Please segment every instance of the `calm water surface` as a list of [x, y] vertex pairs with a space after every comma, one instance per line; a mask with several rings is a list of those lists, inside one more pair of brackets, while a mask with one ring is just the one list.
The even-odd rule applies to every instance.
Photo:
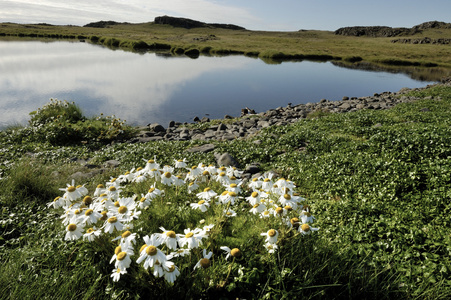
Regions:
[[120, 50], [113, 51], [100, 46], [87, 43], [73, 42], [0, 41], [0, 128], [13, 124], [26, 124], [30, 112], [44, 105], [51, 98], [73, 101], [80, 106], [85, 115], [114, 115], [132, 124], [159, 123], [166, 127], [170, 120], [190, 123], [194, 117], [222, 118], [227, 114], [238, 117], [242, 108], [249, 107], [259, 112], [293, 103], [317, 102], [321, 99], [340, 100], [343, 96], [356, 97], [366, 96], [387, 91], [397, 91], [405, 86], [411, 88], [425, 86], [431, 82], [414, 80], [403, 74], [355, 70], [338, 67], [329, 62], [284, 62], [280, 64], [267, 64], [260, 60], [241, 56], [212, 57], [202, 56], [196, 59], [185, 57], [169, 57], [152, 53], [139, 54]]

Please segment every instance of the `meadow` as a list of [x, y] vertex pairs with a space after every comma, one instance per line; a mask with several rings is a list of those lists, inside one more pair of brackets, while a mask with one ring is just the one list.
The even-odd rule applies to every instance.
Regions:
[[[451, 106], [451, 87], [445, 83], [410, 92], [421, 99], [412, 103], [404, 103], [388, 110], [363, 110], [343, 114], [316, 113], [291, 125], [268, 127], [251, 138], [213, 142], [217, 153], [229, 152], [240, 165], [237, 169], [217, 167], [213, 152], [204, 153], [187, 151], [205, 141], [159, 141], [137, 144], [117, 142], [132, 137], [136, 130], [120, 120], [103, 116], [86, 118], [76, 104], [55, 100], [30, 115], [29, 126], [12, 126], [0, 132], [0, 174], [1, 180], [0, 297], [4, 299], [77, 299], [219, 298], [274, 299], [449, 299], [451, 295], [451, 241], [450, 228], [451, 124], [449, 113]], [[72, 182], [72, 174], [89, 171], [113, 159], [119, 161], [120, 165]], [[240, 171], [249, 163], [260, 163], [261, 173], [256, 180], [244, 180]], [[79, 160], [89, 161], [89, 165], [80, 165]]]
[[[242, 54], [267, 60], [296, 59], [339, 60], [350, 63], [358, 61], [363, 61], [381, 65], [438, 67], [445, 68], [451, 68], [451, 51], [449, 45], [427, 44], [393, 43], [398, 37], [383, 37], [351, 36], [335, 35], [333, 31], [303, 30], [287, 32], [266, 31], [234, 30], [219, 28], [194, 28], [188, 29], [149, 22], [136, 24], [124, 23], [112, 24], [102, 28], [74, 26], [57, 26], [46, 24], [22, 24], [4, 23], [0, 24], [0, 38], [5, 39], [11, 38], [54, 39], [77, 39], [95, 42], [109, 47], [127, 49], [135, 51], [161, 50], [170, 51], [175, 54], [184, 54], [195, 57], [201, 54], [212, 55]], [[430, 28], [414, 34], [400, 37], [413, 39], [427, 37], [433, 39], [444, 38], [448, 40], [451, 36], [451, 29], [441, 28]]]

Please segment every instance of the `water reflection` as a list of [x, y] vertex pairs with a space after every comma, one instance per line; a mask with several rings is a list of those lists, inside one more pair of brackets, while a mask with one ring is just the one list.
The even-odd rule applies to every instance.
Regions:
[[119, 50], [113, 51], [93, 44], [74, 42], [59, 42], [45, 43], [34, 41], [1, 41], [0, 49], [0, 127], [16, 123], [25, 124], [29, 117], [29, 112], [43, 106], [51, 98], [76, 102], [86, 115], [112, 114], [133, 124], [159, 123], [165, 126], [170, 120], [191, 121], [195, 115], [201, 117], [207, 114], [212, 118], [221, 118], [226, 114], [237, 116], [242, 108], [247, 106], [258, 111], [262, 111], [291, 103], [316, 102], [322, 98], [337, 100], [344, 96], [365, 96], [384, 91], [396, 91], [403, 87], [419, 87], [430, 83], [411, 79], [407, 75], [362, 71], [339, 68], [328, 62], [285, 62], [274, 65], [266, 64], [260, 60], [241, 56], [211, 57], [204, 56], [194, 59], [183, 57], [167, 57], [150, 53], [138, 54]]

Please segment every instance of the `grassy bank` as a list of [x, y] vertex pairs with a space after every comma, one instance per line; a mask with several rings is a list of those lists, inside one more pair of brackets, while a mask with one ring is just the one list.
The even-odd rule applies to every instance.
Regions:
[[[430, 66], [451, 67], [451, 50], [449, 45], [427, 44], [410, 44], [392, 43], [393, 38], [356, 37], [336, 35], [331, 31], [302, 30], [294, 32], [277, 32], [199, 28], [186, 29], [151, 23], [110, 25], [106, 28], [93, 28], [74, 26], [29, 25], [6, 23], [0, 24], [0, 37], [7, 38], [56, 38], [89, 40], [109, 46], [135, 50], [170, 50], [176, 53], [183, 53], [195, 49], [197, 53], [220, 55], [237, 53], [252, 56], [258, 56], [265, 59], [331, 59], [347, 61], [361, 60], [374, 63], [396, 65]], [[432, 28], [408, 37], [411, 38], [451, 38], [451, 29], [436, 29]]]
[[[46, 207], [55, 197], [62, 196], [74, 173], [93, 170], [79, 164], [76, 160], [89, 159], [91, 165], [100, 165], [113, 158], [121, 162], [118, 168], [105, 170], [87, 178], [77, 179], [76, 184], [84, 185], [92, 196], [98, 184], [110, 183], [112, 178], [144, 166], [152, 159], [163, 165], [174, 166], [174, 160], [185, 159], [191, 172], [200, 163], [215, 164], [213, 153], [192, 153], [186, 150], [204, 142], [196, 141], [175, 142], [159, 141], [142, 144], [104, 143], [91, 134], [90, 119], [76, 125], [83, 138], [58, 143], [43, 133], [57, 131], [34, 114], [31, 128], [11, 128], [0, 133], [1, 182], [0, 199], [2, 208], [0, 250], [0, 295], [6, 299], [56, 298], [111, 299], [146, 298], [157, 295], [162, 298], [195, 298], [232, 297], [278, 299], [283, 297], [337, 299], [387, 299], [396, 297], [402, 299], [447, 299], [451, 296], [450, 221], [451, 134], [450, 129], [451, 90], [449, 86], [439, 85], [413, 93], [424, 99], [413, 103], [401, 104], [392, 109], [381, 111], [367, 110], [342, 114], [322, 114], [319, 118], [304, 120], [289, 126], [267, 128], [252, 139], [227, 142], [214, 142], [217, 153], [230, 152], [243, 168], [248, 163], [259, 162], [263, 171], [275, 171], [274, 181], [282, 177], [297, 183], [294, 191], [306, 199], [302, 207], [286, 213], [293, 218], [299, 215], [297, 209], [307, 210], [316, 218], [308, 223], [319, 230], [306, 235], [298, 228], [288, 226], [282, 217], [264, 218], [248, 213], [252, 207], [245, 198], [251, 190], [247, 183], [243, 183], [235, 204], [228, 206], [213, 203], [205, 213], [190, 207], [200, 200], [184, 186], [171, 188], [158, 180], [155, 187], [166, 191], [164, 196], [154, 198], [135, 222], [133, 232], [138, 234], [131, 265], [116, 283], [111, 276], [115, 263], [109, 263], [119, 242], [111, 240], [124, 231], [101, 235], [95, 242], [65, 241], [66, 227], [60, 218], [65, 210]], [[161, 232], [160, 226], [180, 234], [189, 228], [202, 227], [213, 223], [212, 230], [201, 246], [191, 251], [189, 255], [173, 259], [181, 273], [172, 285], [137, 263], [143, 236]], [[143, 197], [154, 182], [150, 178], [142, 183], [122, 183], [122, 197]], [[271, 254], [265, 246], [265, 237], [260, 235], [272, 228], [278, 230], [277, 250]], [[193, 269], [203, 256], [202, 249], [212, 252], [209, 268]], [[225, 187], [209, 178], [201, 182], [198, 192], [207, 186], [220, 193]], [[221, 246], [240, 249], [242, 257], [227, 257]], [[39, 139], [28, 138], [34, 127], [43, 128]], [[227, 219], [222, 209], [233, 209], [237, 216]], [[77, 124], [80, 120], [66, 120], [67, 124]], [[75, 208], [86, 211], [80, 204], [74, 204]], [[173, 170], [185, 175], [187, 169]]]

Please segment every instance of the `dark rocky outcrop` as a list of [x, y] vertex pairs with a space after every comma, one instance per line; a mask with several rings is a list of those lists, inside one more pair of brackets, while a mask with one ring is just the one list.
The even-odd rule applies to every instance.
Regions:
[[451, 23], [448, 23], [436, 21], [430, 21], [411, 27], [413, 28], [406, 28], [402, 27], [398, 28], [394, 28], [386, 26], [363, 26], [343, 27], [336, 30], [335, 33], [336, 35], [357, 36], [380, 37], [390, 37], [411, 35], [422, 32], [424, 30], [433, 28], [434, 29], [451, 29]]
[[406, 35], [411, 35], [420, 31], [416, 29], [406, 28], [394, 28], [386, 26], [355, 26], [353, 27], [345, 27], [337, 29], [335, 32], [336, 35], [355, 36], [383, 37], [390, 37]]
[[447, 45], [451, 44], [451, 39], [449, 38], [444, 38], [432, 39], [428, 37], [423, 37], [425, 38], [414, 38], [416, 39], [407, 38], [395, 39], [390, 42], [395, 43], [399, 43], [418, 44], [434, 44]]
[[121, 24], [131, 24], [126, 22], [120, 23], [122, 22], [108, 21], [97, 21], [99, 22], [94, 22], [84, 25], [83, 27], [101, 28], [106, 28], [109, 26]]
[[180, 27], [188, 29], [195, 28], [205, 27], [210, 28], [219, 28], [235, 30], [245, 30], [245, 28], [236, 25], [228, 24], [206, 23], [186, 18], [182, 18], [167, 16], [159, 16], [154, 19], [154, 24], [170, 25], [176, 27]]

